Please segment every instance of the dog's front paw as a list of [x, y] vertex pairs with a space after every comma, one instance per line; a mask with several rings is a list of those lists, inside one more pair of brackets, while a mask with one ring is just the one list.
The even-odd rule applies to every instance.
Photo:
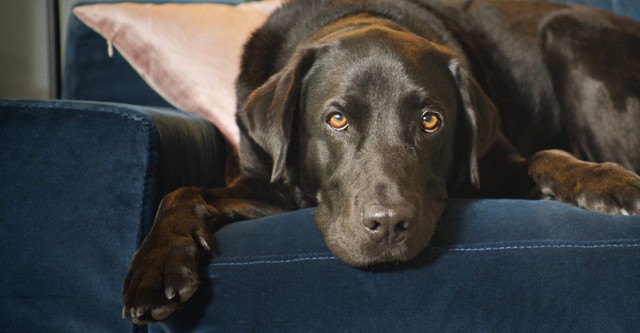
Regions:
[[530, 159], [529, 173], [544, 197], [566, 202], [588, 210], [620, 215], [640, 215], [640, 177], [632, 172], [615, 163], [593, 163], [581, 161], [566, 152], [551, 150], [537, 153]]
[[180, 307], [194, 295], [200, 284], [199, 272], [210, 251], [205, 232], [201, 231], [196, 231], [182, 235], [153, 230], [152, 231], [135, 255], [124, 283], [123, 300], [123, 318], [130, 318], [136, 325], [165, 319]]

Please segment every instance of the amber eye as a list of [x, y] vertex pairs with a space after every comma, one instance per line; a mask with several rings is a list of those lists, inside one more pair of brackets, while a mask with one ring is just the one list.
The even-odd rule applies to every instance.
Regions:
[[338, 130], [343, 130], [347, 128], [348, 126], [348, 121], [346, 117], [342, 113], [336, 112], [330, 113], [326, 120], [327, 124], [333, 129]]
[[430, 133], [437, 131], [441, 127], [442, 123], [441, 117], [439, 113], [431, 111], [426, 111], [422, 116], [420, 120], [420, 125], [423, 131]]

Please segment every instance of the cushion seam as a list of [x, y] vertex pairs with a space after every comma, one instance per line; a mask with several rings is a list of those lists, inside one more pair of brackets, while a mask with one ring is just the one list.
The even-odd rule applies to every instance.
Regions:
[[[615, 249], [636, 248], [640, 248], [640, 239], [632, 239], [605, 243], [587, 242], [565, 242], [557, 244], [517, 245], [485, 246], [480, 247], [474, 246], [466, 246], [436, 247], [428, 246], [427, 249], [431, 254], [454, 253], [500, 252], [523, 250], [555, 250], [559, 249], [580, 250]], [[297, 257], [294, 255], [246, 257], [247, 258], [232, 258], [215, 260], [208, 266], [212, 267], [233, 266], [268, 265], [275, 264], [283, 264], [314, 261], [339, 260], [336, 257], [328, 253], [306, 254]]]
[[636, 241], [617, 243], [593, 244], [581, 244], [577, 243], [573, 244], [557, 244], [551, 245], [547, 244], [533, 245], [511, 245], [497, 246], [475, 247], [468, 247], [464, 246], [456, 247], [437, 247], [429, 248], [434, 252], [438, 253], [453, 252], [476, 252], [499, 251], [519, 250], [556, 249], [601, 249], [624, 248], [633, 248], [640, 247], [640, 243]]

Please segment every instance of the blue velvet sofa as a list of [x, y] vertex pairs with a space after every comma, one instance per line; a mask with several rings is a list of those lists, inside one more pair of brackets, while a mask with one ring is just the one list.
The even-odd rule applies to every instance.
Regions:
[[[593, 213], [551, 201], [497, 200], [451, 200], [430, 246], [412, 262], [378, 270], [354, 269], [340, 262], [329, 252], [313, 222], [313, 209], [234, 224], [217, 233], [218, 250], [199, 291], [184, 309], [164, 323], [137, 327], [121, 318], [120, 291], [130, 258], [150, 227], [159, 199], [167, 192], [184, 185], [222, 186], [226, 148], [217, 129], [204, 119], [175, 110], [149, 88], [117, 53], [110, 60], [104, 51], [104, 40], [73, 17], [68, 28], [68, 43], [63, 100], [32, 101], [0, 100], [0, 300], [0, 331], [6, 332], [393, 332], [640, 332], [640, 217], [618, 217]], [[640, 19], [640, 6], [634, 1], [580, 1]]]

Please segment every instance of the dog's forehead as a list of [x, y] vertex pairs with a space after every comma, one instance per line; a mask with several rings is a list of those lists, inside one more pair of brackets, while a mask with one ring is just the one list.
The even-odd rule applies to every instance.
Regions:
[[384, 108], [413, 98], [415, 103], [430, 104], [440, 104], [444, 107], [455, 105], [455, 88], [454, 79], [449, 70], [449, 63], [452, 57], [449, 52], [417, 36], [405, 32], [388, 29], [369, 28], [352, 31], [333, 42], [317, 60], [309, 76], [308, 85], [313, 85], [313, 96], [316, 101], [338, 98], [360, 100], [369, 104], [374, 108]]

